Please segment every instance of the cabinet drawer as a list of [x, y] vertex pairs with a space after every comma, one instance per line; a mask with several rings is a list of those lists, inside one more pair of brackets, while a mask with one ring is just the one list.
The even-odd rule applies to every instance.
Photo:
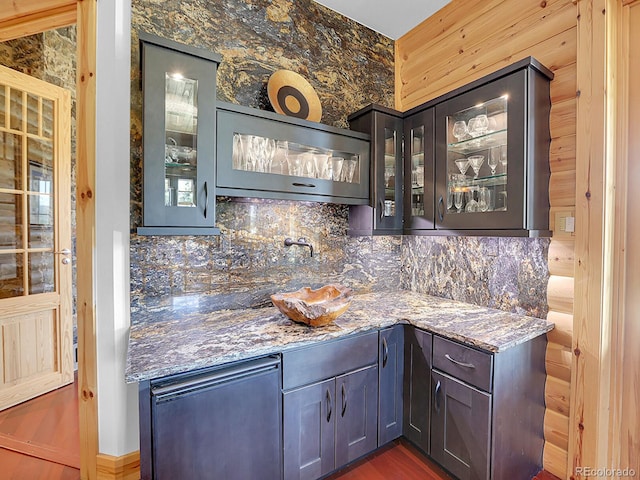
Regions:
[[368, 333], [327, 342], [286, 352], [282, 354], [283, 374], [283, 389], [286, 390], [335, 376], [377, 362], [378, 358], [378, 331], [373, 331]]
[[492, 393], [493, 357], [491, 354], [479, 351], [475, 349], [443, 338], [438, 336], [434, 336], [433, 343], [433, 367], [468, 383], [487, 392]]

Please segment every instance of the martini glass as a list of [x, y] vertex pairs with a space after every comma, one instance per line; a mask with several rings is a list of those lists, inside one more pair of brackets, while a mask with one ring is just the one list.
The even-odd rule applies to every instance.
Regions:
[[469, 157], [468, 158], [469, 164], [470, 164], [474, 172], [474, 179], [478, 179], [479, 172], [484, 160], [484, 156], [482, 155], [474, 155]]
[[455, 163], [462, 175], [466, 174], [467, 169], [468, 171], [469, 164], [469, 160], [464, 158], [459, 159], [455, 160]]

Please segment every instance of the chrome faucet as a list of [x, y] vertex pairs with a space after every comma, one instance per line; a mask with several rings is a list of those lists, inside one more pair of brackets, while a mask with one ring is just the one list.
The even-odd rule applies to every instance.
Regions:
[[313, 247], [311, 243], [308, 243], [304, 237], [300, 237], [297, 241], [295, 241], [291, 238], [287, 237], [284, 241], [284, 245], [287, 247], [294, 245], [303, 246], [309, 247], [310, 251], [310, 256], [313, 257]]

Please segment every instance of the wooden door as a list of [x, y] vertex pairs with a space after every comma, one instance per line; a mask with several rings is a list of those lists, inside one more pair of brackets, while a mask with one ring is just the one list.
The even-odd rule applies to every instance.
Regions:
[[0, 380], [0, 410], [73, 382], [72, 285], [70, 206], [70, 94], [65, 90], [7, 68], [0, 66]]

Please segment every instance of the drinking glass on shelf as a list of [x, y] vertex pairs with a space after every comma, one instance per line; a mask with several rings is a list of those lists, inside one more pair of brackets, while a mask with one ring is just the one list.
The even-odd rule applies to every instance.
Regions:
[[474, 128], [477, 133], [476, 137], [477, 136], [481, 136], [486, 134], [489, 126], [489, 122], [488, 118], [486, 114], [482, 114], [475, 117], [476, 121], [475, 122]]
[[325, 179], [331, 179], [331, 174], [328, 168], [329, 160], [331, 153], [315, 153], [313, 156], [314, 166], [315, 164], [315, 170], [318, 178]]
[[507, 173], [507, 147], [506, 145], [502, 145], [501, 147], [500, 145], [500, 163], [503, 167], [504, 169], [504, 173]]
[[478, 190], [475, 188], [471, 188], [466, 191], [466, 204], [465, 211], [470, 213], [479, 212], [479, 207], [478, 203], [475, 199], [475, 192]]
[[476, 117], [472, 117], [468, 122], [468, 134], [472, 137], [476, 138], [475, 137], [479, 136], [478, 129], [476, 125], [478, 120], [478, 118]]
[[272, 168], [272, 165], [274, 158], [276, 150], [276, 141], [273, 139], [264, 139], [264, 172], [271, 172]]
[[469, 157], [468, 158], [469, 164], [470, 164], [474, 172], [474, 179], [478, 179], [479, 172], [484, 160], [484, 156], [482, 155], [474, 155]]
[[461, 189], [456, 189], [454, 193], [454, 204], [457, 210], [457, 213], [462, 213], [462, 209], [464, 197], [464, 193]]
[[469, 160], [465, 158], [463, 158], [455, 160], [455, 163], [462, 175], [466, 174], [467, 169], [468, 171], [469, 164]]
[[290, 175], [295, 176], [302, 176], [303, 170], [303, 161], [299, 153], [288, 152], [288, 170]]
[[344, 161], [344, 157], [333, 157], [331, 158], [332, 168], [332, 177], [333, 181], [341, 181], [342, 177], [342, 170]]
[[495, 146], [490, 149], [489, 158], [488, 156], [487, 163], [491, 170], [491, 175], [495, 175], [497, 166], [499, 162], [500, 156], [500, 146]]
[[243, 146], [241, 135], [238, 133], [234, 133], [233, 136], [232, 164], [234, 169], [238, 170], [242, 170], [242, 164], [244, 159]]
[[345, 182], [349, 183], [353, 182], [354, 175], [357, 163], [357, 156], [352, 156], [352, 157], [344, 160], [343, 165], [343, 177]]
[[288, 141], [277, 141], [276, 144], [273, 161], [270, 172], [272, 173], [285, 175], [288, 174]]
[[452, 133], [456, 138], [459, 141], [463, 140], [466, 136], [467, 136], [468, 132], [467, 124], [463, 121], [456, 121], [453, 126]]
[[492, 201], [492, 193], [490, 189], [486, 187], [480, 187], [478, 194], [478, 207], [481, 212], [491, 211], [494, 209]]
[[301, 155], [302, 159], [302, 167], [303, 171], [302, 176], [309, 178], [314, 178], [318, 175], [315, 170], [315, 165], [314, 161], [313, 154], [309, 152], [305, 152]]

